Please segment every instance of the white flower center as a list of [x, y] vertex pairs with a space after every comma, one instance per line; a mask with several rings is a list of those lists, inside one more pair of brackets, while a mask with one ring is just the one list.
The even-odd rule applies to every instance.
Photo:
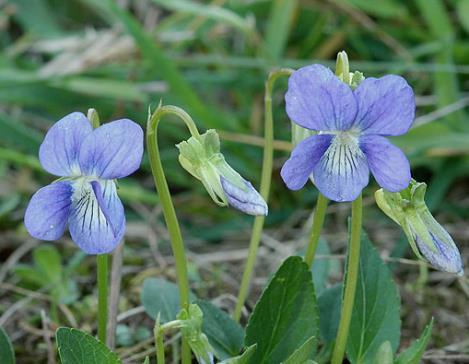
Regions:
[[358, 164], [363, 162], [361, 161], [366, 158], [359, 146], [359, 135], [358, 131], [352, 130], [348, 131], [328, 132], [326, 133], [335, 135], [332, 140], [331, 144], [323, 156], [326, 169], [329, 173], [345, 177], [353, 177], [354, 172], [357, 168]]
[[82, 231], [88, 230], [90, 231], [93, 226], [101, 226], [108, 225], [106, 218], [100, 207], [94, 191], [91, 182], [98, 181], [102, 187], [103, 199], [107, 199], [110, 191], [116, 187], [113, 180], [98, 180], [98, 179], [86, 176], [82, 176], [73, 180], [72, 185], [73, 189], [72, 200], [72, 204], [74, 207], [74, 211], [72, 212], [80, 222]]

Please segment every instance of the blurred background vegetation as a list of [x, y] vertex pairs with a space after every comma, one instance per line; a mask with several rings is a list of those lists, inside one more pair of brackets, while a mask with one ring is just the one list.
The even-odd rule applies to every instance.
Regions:
[[[64, 304], [84, 329], [94, 326], [93, 261], [77, 252], [66, 236], [57, 246], [64, 267], [62, 292], [47, 290], [47, 274], [42, 283], [34, 280], [34, 269], [40, 269], [41, 253], [31, 254], [39, 243], [30, 239], [22, 224], [24, 210], [33, 191], [54, 179], [40, 168], [37, 158], [38, 148], [48, 127], [68, 113], [96, 108], [104, 122], [127, 116], [145, 126], [149, 106], [155, 108], [159, 100], [182, 107], [192, 115], [202, 130], [215, 127], [222, 135], [225, 158], [257, 186], [260, 177], [263, 127], [263, 87], [268, 72], [277, 67], [297, 67], [318, 62], [333, 66], [337, 51], [347, 50], [352, 68], [375, 78], [387, 73], [402, 74], [413, 87], [417, 97], [417, 119], [410, 133], [392, 140], [408, 154], [416, 180], [428, 182], [428, 204], [458, 242], [467, 264], [469, 253], [469, 193], [469, 122], [466, 109], [469, 104], [469, 0], [325, 0], [115, 0], [0, 0], [0, 263], [0, 324], [6, 326], [25, 363], [36, 362], [38, 355], [46, 356], [39, 309], [50, 311], [50, 301]], [[227, 309], [232, 308], [247, 247], [252, 219], [214, 205], [204, 190], [178, 165], [175, 144], [189, 135], [180, 123], [169, 118], [163, 125], [160, 136], [165, 166], [192, 260], [192, 283], [201, 296], [222, 300]], [[377, 186], [373, 181], [365, 191], [365, 227], [384, 256], [389, 258], [402, 291], [404, 340], [416, 337], [431, 315], [436, 317], [432, 348], [426, 357], [436, 363], [443, 354], [469, 355], [467, 302], [469, 295], [467, 277], [458, 281], [452, 276], [432, 271], [426, 280], [408, 258], [412, 257], [397, 227], [379, 212], [372, 198]], [[120, 184], [120, 194], [126, 205], [129, 223], [124, 258], [121, 312], [140, 305], [138, 295], [143, 278], [154, 275], [174, 277], [169, 246], [146, 158], [140, 171]], [[281, 81], [275, 93], [276, 155], [270, 209], [251, 304], [268, 276], [283, 258], [300, 250], [317, 193], [311, 185], [299, 193], [286, 190], [278, 172], [290, 149], [290, 126], [282, 102], [287, 82]], [[348, 206], [334, 204], [329, 211], [324, 235], [330, 247], [324, 259], [343, 262]], [[129, 349], [152, 325], [138, 315], [136, 320], [119, 327], [126, 340], [117, 342], [129, 359], [136, 353]], [[340, 263], [330, 273], [331, 282], [340, 277]]]

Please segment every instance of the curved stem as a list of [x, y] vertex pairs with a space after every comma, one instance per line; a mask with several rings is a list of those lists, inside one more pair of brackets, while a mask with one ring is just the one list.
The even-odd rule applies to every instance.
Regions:
[[[158, 126], [163, 116], [169, 114], [175, 115], [182, 119], [194, 137], [199, 137], [200, 135], [194, 122], [190, 116], [183, 110], [174, 106], [166, 105], [168, 106], [160, 106], [148, 120], [146, 140], [150, 164], [166, 223], [169, 233], [176, 267], [177, 281], [179, 289], [181, 308], [186, 308], [189, 303], [189, 287], [186, 256], [185, 249], [179, 225], [161, 161], [158, 144], [158, 136], [157, 132]], [[182, 349], [182, 363], [187, 364], [191, 362], [191, 356], [190, 349], [185, 340], [183, 340]]]
[[108, 306], [107, 302], [108, 294], [107, 290], [108, 288], [108, 254], [101, 254], [96, 256], [97, 262], [97, 273], [98, 295], [98, 338], [102, 343], [106, 343], [107, 320], [108, 312]]
[[359, 266], [361, 238], [362, 214], [362, 196], [360, 195], [352, 204], [351, 236], [348, 250], [347, 269], [345, 281], [345, 288], [340, 321], [331, 363], [334, 364], [338, 364], [342, 363], [347, 341], [351, 317], [355, 300], [355, 295], [357, 283]]
[[314, 259], [322, 229], [324, 223], [325, 215], [328, 203], [328, 199], [320, 193], [318, 195], [315, 212], [314, 211], [313, 221], [310, 238], [308, 244], [305, 256], [305, 261], [309, 267], [311, 267]]
[[[275, 83], [278, 78], [284, 76], [290, 76], [294, 71], [293, 69], [281, 68], [270, 73], [265, 85], [265, 95], [264, 100], [265, 104], [264, 147], [263, 162], [260, 186], [260, 193], [266, 202], [268, 202], [271, 182], [273, 159], [273, 141], [274, 135], [272, 109], [272, 91]], [[251, 237], [247, 259], [233, 316], [236, 321], [239, 321], [244, 304], [248, 294], [252, 274], [256, 260], [257, 253], [260, 241], [265, 218], [264, 216], [256, 216], [253, 227]]]

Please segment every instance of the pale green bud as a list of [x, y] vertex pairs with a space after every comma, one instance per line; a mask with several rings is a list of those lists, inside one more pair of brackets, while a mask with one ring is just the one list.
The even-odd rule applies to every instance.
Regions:
[[409, 187], [400, 192], [394, 193], [381, 189], [375, 193], [376, 202], [383, 212], [401, 226], [415, 254], [421, 259], [425, 259], [436, 268], [440, 270], [461, 275], [463, 274], [463, 265], [459, 251], [453, 240], [446, 230], [435, 220], [425, 203], [424, 199], [426, 190], [426, 184], [411, 180]]
[[187, 309], [182, 309], [176, 318], [181, 321], [180, 328], [182, 336], [187, 342], [195, 355], [199, 364], [214, 364], [214, 350], [211, 346], [206, 335], [202, 331], [203, 313], [197, 304], [190, 304]]
[[337, 54], [336, 64], [336, 68], [335, 73], [337, 77], [347, 84], [350, 85], [350, 78], [349, 63], [347, 53], [344, 51], [342, 51]]
[[365, 78], [362, 72], [357, 71], [353, 72], [350, 72], [350, 68], [347, 53], [344, 51], [342, 51], [337, 54], [335, 74], [340, 80], [350, 86], [353, 90], [358, 87], [358, 86]]
[[100, 126], [100, 120], [98, 112], [93, 108], [89, 108], [87, 114], [87, 118], [91, 124], [94, 130]]
[[221, 206], [225, 206], [230, 205], [248, 214], [255, 215], [267, 215], [268, 209], [266, 203], [259, 193], [255, 190], [251, 183], [247, 181], [226, 162], [224, 157], [220, 152], [220, 142], [219, 137], [216, 131], [212, 129], [197, 137], [193, 136], [175, 146], [180, 150], [179, 160], [184, 169], [196, 178], [200, 180], [215, 203]]

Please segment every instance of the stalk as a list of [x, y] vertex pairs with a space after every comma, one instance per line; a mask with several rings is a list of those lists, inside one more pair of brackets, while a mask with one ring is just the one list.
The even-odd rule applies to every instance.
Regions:
[[[279, 77], [286, 76], [290, 76], [294, 71], [293, 69], [281, 68], [270, 73], [265, 85], [265, 94], [264, 101], [265, 107], [264, 118], [264, 149], [262, 170], [260, 186], [260, 193], [266, 202], [268, 202], [271, 182], [273, 159], [273, 144], [274, 134], [272, 104], [272, 92], [276, 81]], [[256, 260], [257, 254], [265, 219], [265, 216], [256, 216], [254, 222], [249, 246], [248, 255], [243, 275], [233, 316], [236, 321], [240, 320], [241, 315], [249, 290], [251, 278]]]
[[334, 364], [338, 364], [342, 363], [346, 347], [351, 317], [355, 300], [355, 296], [358, 276], [360, 253], [361, 238], [362, 218], [362, 195], [360, 195], [356, 200], [352, 202], [352, 219], [350, 243], [348, 249], [347, 270], [345, 278], [345, 282], [344, 295], [339, 326], [331, 363]]
[[[160, 106], [149, 119], [147, 125], [147, 133], [146, 138], [148, 154], [155, 185], [159, 196], [163, 213], [170, 237], [172, 249], [175, 260], [177, 279], [177, 283], [179, 288], [181, 308], [187, 308], [189, 301], [189, 286], [186, 253], [178, 220], [175, 211], [161, 161], [158, 144], [158, 126], [164, 115], [171, 114], [176, 115], [184, 121], [193, 137], [201, 137], [194, 122], [190, 116], [183, 110], [174, 106], [167, 105], [165, 106]], [[190, 364], [191, 360], [191, 353], [187, 342], [183, 339], [182, 346], [182, 364]]]
[[315, 256], [320, 236], [324, 222], [327, 206], [329, 201], [325, 196], [319, 193], [318, 197], [312, 225], [311, 233], [305, 256], [305, 261], [309, 267], [311, 267]]

